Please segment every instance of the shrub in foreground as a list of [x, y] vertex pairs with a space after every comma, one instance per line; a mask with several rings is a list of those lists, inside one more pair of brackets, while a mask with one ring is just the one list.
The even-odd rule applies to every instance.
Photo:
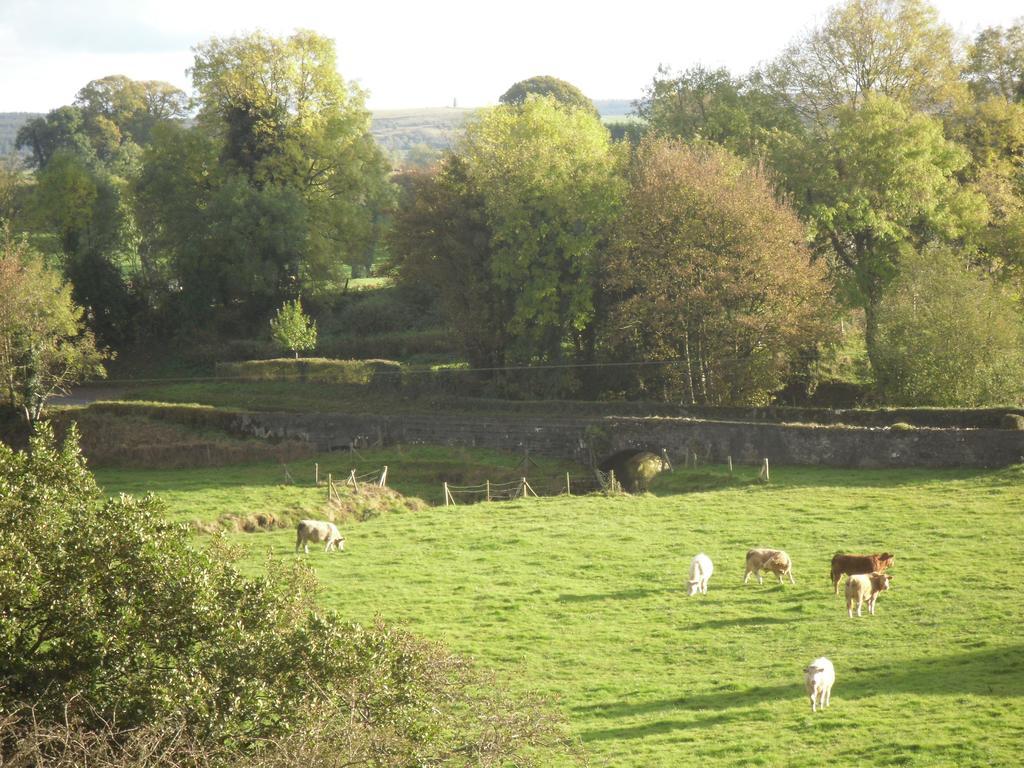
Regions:
[[123, 496], [103, 502], [79, 452], [74, 429], [59, 448], [48, 425], [42, 425], [23, 453], [0, 445], [0, 763], [67, 764], [131, 765], [131, 751], [150, 744], [161, 758], [145, 764], [272, 765], [347, 764], [378, 766], [540, 763], [565, 746], [556, 725], [532, 701], [511, 696], [446, 649], [379, 622], [367, 627], [315, 610], [316, 582], [307, 566], [270, 561], [264, 578], [243, 578], [222, 541], [206, 551], [192, 548], [185, 527], [165, 523], [157, 499]]

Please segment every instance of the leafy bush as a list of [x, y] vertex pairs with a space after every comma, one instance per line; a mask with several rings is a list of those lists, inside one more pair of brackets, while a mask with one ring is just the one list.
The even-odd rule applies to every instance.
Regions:
[[[77, 448], [75, 430], [60, 448], [44, 423], [21, 453], [0, 444], [0, 703], [0, 763], [36, 756], [32, 764], [77, 765], [104, 751], [104, 765], [130, 765], [131, 751], [149, 743], [160, 758], [133, 764], [308, 765], [314, 749], [325, 764], [414, 765], [544, 764], [563, 744], [556, 726], [529, 700], [512, 698], [447, 650], [379, 622], [364, 627], [315, 610], [316, 581], [302, 560], [269, 563], [266, 577], [243, 578], [222, 541], [204, 552], [191, 547], [185, 527], [164, 523], [157, 499], [123, 496], [103, 502]], [[203, 753], [217, 758], [214, 763], [187, 760]]]
[[973, 406], [1021, 402], [1024, 397], [1024, 326], [1013, 298], [989, 278], [968, 271], [962, 260], [947, 249], [934, 248], [905, 256], [901, 270], [879, 308], [876, 372], [879, 390], [887, 401], [895, 404]]
[[338, 360], [319, 358], [296, 359], [280, 358], [268, 360], [257, 360], [216, 364], [216, 376], [256, 381], [297, 380], [322, 383], [349, 384], [376, 384], [389, 383], [396, 385], [400, 382], [401, 364], [394, 361], [377, 359], [363, 360]]

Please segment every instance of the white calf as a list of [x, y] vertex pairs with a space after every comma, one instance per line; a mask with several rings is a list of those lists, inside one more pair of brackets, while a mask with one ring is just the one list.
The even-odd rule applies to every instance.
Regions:
[[307, 555], [309, 542], [320, 543], [325, 542], [325, 552], [333, 549], [337, 551], [343, 551], [345, 540], [334, 524], [326, 521], [302, 520], [297, 527], [297, 536], [295, 548], [296, 553], [302, 547]]
[[812, 711], [829, 706], [831, 689], [835, 681], [835, 671], [832, 662], [824, 657], [820, 657], [805, 668], [805, 687], [812, 706]]
[[692, 559], [689, 572], [688, 595], [692, 596], [698, 593], [707, 594], [708, 588], [708, 581], [713, 573], [713, 565], [711, 560], [706, 554], [700, 553]]

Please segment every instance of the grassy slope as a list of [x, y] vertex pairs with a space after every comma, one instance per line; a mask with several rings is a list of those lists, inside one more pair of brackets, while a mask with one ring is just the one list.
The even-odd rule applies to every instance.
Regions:
[[[324, 582], [324, 600], [350, 618], [366, 621], [378, 612], [511, 674], [519, 685], [540, 690], [555, 699], [599, 766], [872, 764], [876, 765], [1015, 765], [1024, 733], [1024, 646], [1019, 636], [1022, 608], [1014, 567], [1024, 558], [1024, 472], [843, 471], [781, 467], [768, 488], [741, 482], [705, 492], [676, 495], [681, 487], [722, 485], [721, 474], [679, 472], [659, 479], [655, 497], [544, 499], [394, 515], [345, 529], [349, 547], [343, 555], [310, 555]], [[894, 590], [880, 598], [877, 616], [850, 621], [825, 581], [829, 556], [837, 549], [896, 552]], [[757, 545], [784, 547], [794, 558], [797, 586], [740, 585], [744, 550]], [[823, 653], [835, 662], [838, 677], [830, 710], [812, 717], [803, 695], [801, 669]], [[687, 598], [682, 587], [690, 557], [700, 549], [711, 555], [717, 569], [706, 598]], [[259, 569], [267, 551], [290, 557], [293, 533], [237, 535], [250, 550], [249, 568]], [[216, 492], [234, 495], [212, 476], [170, 502], [200, 507]], [[124, 489], [132, 473], [100, 477], [110, 491]], [[394, 478], [415, 474], [408, 456], [391, 464]], [[157, 487], [155, 473], [135, 473], [137, 487]], [[181, 486], [191, 473], [165, 477], [164, 489]]]

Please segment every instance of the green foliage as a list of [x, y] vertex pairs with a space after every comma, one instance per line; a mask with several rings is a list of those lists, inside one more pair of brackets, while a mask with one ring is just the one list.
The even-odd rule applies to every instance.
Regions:
[[441, 310], [471, 362], [487, 366], [528, 362], [552, 362], [592, 355], [599, 248], [617, 208], [621, 185], [615, 173], [617, 159], [604, 126], [583, 110], [565, 109], [552, 98], [531, 97], [520, 106], [504, 106], [491, 110], [467, 129], [465, 138], [435, 175], [411, 174], [403, 207], [398, 215], [392, 251], [400, 257], [400, 278], [410, 284], [428, 285], [438, 293]]
[[[24, 728], [66, 722], [86, 737], [117, 727], [109, 742], [115, 757], [119, 752], [117, 735], [138, 728], [156, 728], [167, 740], [230, 755], [235, 766], [270, 752], [284, 761], [297, 745], [323, 731], [323, 722], [336, 724], [318, 758], [384, 767], [418, 764], [467, 765], [460, 756], [470, 754], [477, 763], [543, 764], [561, 750], [556, 727], [530, 703], [507, 695], [501, 685], [481, 676], [445, 650], [378, 622], [345, 624], [335, 614], [314, 610], [318, 586], [301, 560], [288, 565], [272, 559], [264, 576], [244, 578], [233, 565], [231, 551], [217, 540], [209, 550], [192, 546], [185, 527], [164, 522], [162, 505], [153, 497], [120, 496], [103, 502], [76, 448], [74, 431], [61, 449], [45, 426], [33, 437], [29, 452], [16, 453], [0, 443], [0, 620], [0, 703], [7, 714], [32, 705], [34, 715]], [[5, 733], [0, 756], [19, 742]]]
[[784, 374], [800, 349], [824, 337], [830, 307], [824, 270], [800, 244], [804, 229], [792, 210], [779, 201], [765, 176], [727, 151], [710, 144], [691, 147], [670, 139], [646, 139], [637, 150], [624, 217], [605, 276], [610, 294], [617, 300], [607, 325], [612, 345], [627, 359], [681, 360], [680, 365], [638, 372], [636, 386], [649, 397], [695, 403], [724, 405], [765, 401], [769, 393], [780, 386]]
[[1024, 326], [1013, 298], [987, 277], [966, 271], [963, 261], [947, 249], [933, 248], [905, 256], [900, 265], [900, 273], [879, 308], [879, 337], [876, 374], [879, 390], [887, 401], [898, 404], [964, 406], [1024, 403]]
[[883, 95], [911, 108], [932, 112], [946, 108], [964, 96], [957, 59], [956, 38], [952, 29], [940, 21], [936, 9], [923, 0], [848, 0], [830, 9], [824, 22], [793, 43], [767, 69], [767, 78], [776, 92], [788, 94], [793, 103], [804, 115], [824, 125], [841, 108], [858, 108], [874, 95]]
[[343, 282], [351, 265], [365, 267], [374, 257], [391, 193], [384, 156], [371, 137], [363, 91], [337, 74], [333, 42], [310, 32], [299, 32], [285, 39], [261, 35], [211, 40], [198, 47], [192, 73], [200, 107], [195, 128], [187, 131], [166, 126], [154, 131], [138, 186], [138, 216], [145, 226], [144, 250], [152, 249], [164, 272], [183, 287], [179, 312], [194, 323], [212, 317], [223, 319], [233, 333], [270, 313], [284, 298], [300, 293], [311, 297]]
[[942, 125], [922, 113], [912, 113], [899, 103], [884, 96], [870, 96], [859, 108], [843, 107], [838, 112], [835, 126], [795, 148], [788, 161], [786, 181], [809, 223], [813, 243], [819, 253], [832, 257], [838, 278], [853, 278], [848, 284], [852, 297], [866, 310], [866, 345], [875, 366], [876, 311], [887, 285], [898, 272], [898, 261], [903, 250], [937, 239], [951, 241], [970, 237], [984, 226], [988, 213], [983, 197], [959, 184], [955, 174], [969, 162], [965, 151], [943, 137]]
[[1019, 20], [1005, 29], [997, 26], [985, 28], [978, 33], [968, 51], [968, 59], [964, 72], [972, 90], [980, 100], [993, 96], [1010, 101], [1024, 102], [1024, 21]]
[[593, 102], [571, 83], [551, 76], [535, 76], [513, 84], [499, 99], [499, 103], [507, 105], [521, 105], [531, 96], [551, 97], [561, 104], [574, 109], [581, 109], [599, 118], [600, 114]]
[[271, 335], [275, 342], [283, 349], [293, 351], [297, 359], [299, 351], [307, 351], [316, 348], [317, 331], [315, 322], [303, 313], [300, 298], [293, 301], [286, 301], [278, 310], [274, 318], [270, 320]]
[[401, 364], [394, 361], [377, 359], [345, 360], [310, 358], [299, 360], [284, 358], [273, 360], [260, 360], [217, 364], [216, 371], [218, 377], [235, 378], [250, 381], [302, 381], [338, 384], [376, 384], [387, 382], [397, 385], [401, 378]]
[[3, 401], [20, 411], [26, 421], [31, 423], [40, 417], [48, 399], [55, 394], [66, 392], [68, 387], [88, 378], [102, 378], [106, 374], [101, 362], [109, 355], [97, 348], [92, 333], [84, 329], [83, 310], [73, 302], [69, 285], [63, 282], [57, 273], [45, 267], [40, 257], [28, 247], [24, 240], [15, 239], [5, 224], [0, 234], [0, 371]]

